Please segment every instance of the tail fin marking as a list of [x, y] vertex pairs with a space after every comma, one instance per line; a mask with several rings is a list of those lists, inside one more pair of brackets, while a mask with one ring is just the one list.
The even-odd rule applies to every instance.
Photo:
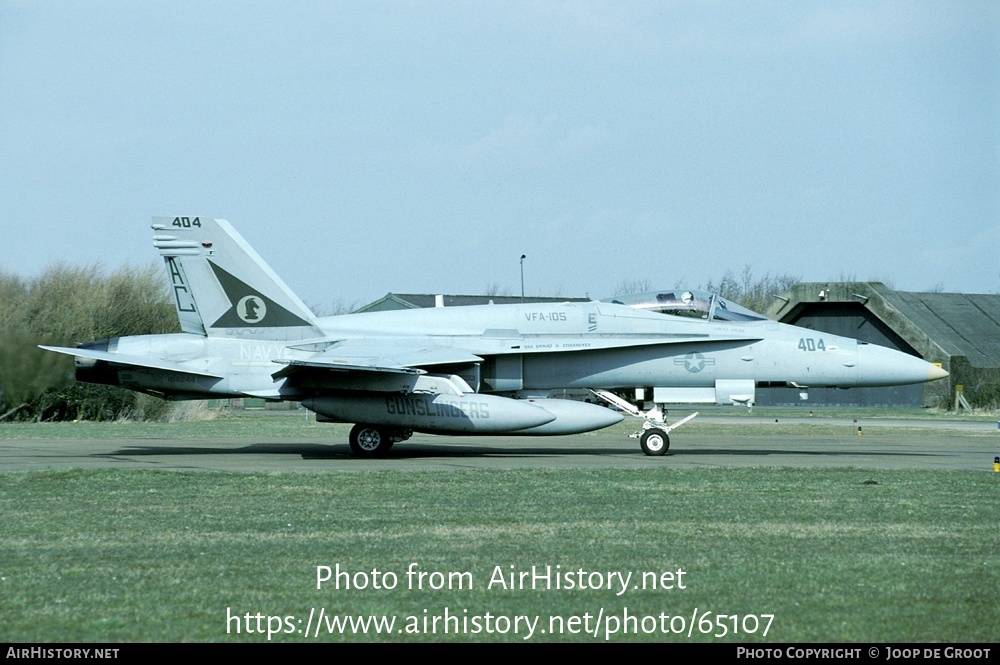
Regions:
[[165, 256], [164, 261], [173, 292], [180, 326], [183, 332], [202, 335], [207, 335], [204, 323], [198, 311], [195, 300], [180, 262], [174, 256]]
[[210, 328], [281, 327], [289, 327], [308, 326], [313, 325], [262, 294], [211, 261], [208, 262], [232, 305], [215, 323], [211, 324]]
[[212, 336], [233, 334], [234, 329], [258, 329], [254, 334], [260, 339], [287, 340], [304, 339], [321, 335], [314, 315], [231, 225], [226, 220], [203, 217], [153, 217], [154, 245], [164, 258], [182, 330], [191, 333]]

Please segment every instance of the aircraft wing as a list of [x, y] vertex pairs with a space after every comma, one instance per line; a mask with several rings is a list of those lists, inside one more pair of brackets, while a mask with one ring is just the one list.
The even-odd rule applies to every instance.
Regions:
[[592, 351], [598, 350], [645, 346], [673, 345], [682, 344], [724, 345], [734, 343], [751, 343], [762, 340], [759, 335], [734, 335], [684, 334], [666, 333], [658, 334], [642, 333], [636, 334], [620, 333], [604, 337], [595, 337], [591, 335], [569, 335], [565, 336], [518, 334], [514, 331], [509, 331], [514, 334], [467, 338], [463, 345], [471, 353], [481, 355]]
[[334, 372], [362, 372], [417, 375], [427, 373], [422, 367], [441, 365], [480, 363], [483, 358], [463, 350], [429, 344], [413, 344], [412, 340], [386, 339], [365, 339], [339, 343], [305, 360], [274, 360], [287, 366], [275, 373], [274, 378], [289, 376], [300, 369], [323, 370]]
[[374, 338], [347, 340], [338, 343], [304, 360], [278, 359], [273, 361], [287, 366], [272, 375], [275, 379], [289, 376], [301, 370], [419, 375], [427, 372], [422, 368], [443, 365], [477, 364], [483, 362], [483, 356], [525, 353], [569, 352], [639, 346], [701, 343], [709, 345], [757, 341], [759, 337], [738, 336], [724, 337], [686, 334], [636, 335], [622, 334], [606, 338], [598, 338], [579, 336], [549, 336], [521, 335], [512, 330], [509, 334], [450, 338], [451, 346], [438, 345], [431, 339], [397, 338]]
[[370, 390], [401, 390], [438, 366], [476, 365], [484, 362], [484, 356], [533, 353], [589, 351], [637, 346], [686, 344], [723, 345], [739, 342], [754, 341], [758, 337], [736, 336], [722, 338], [695, 334], [621, 335], [605, 338], [575, 336], [521, 335], [515, 331], [490, 331], [489, 335], [448, 338], [449, 346], [442, 345], [432, 338], [394, 337], [354, 339], [341, 341], [306, 359], [273, 359], [274, 363], [286, 365], [272, 374], [273, 379], [289, 378], [297, 384], [318, 387], [364, 388]]
[[199, 377], [205, 377], [219, 379], [225, 378], [220, 375], [198, 370], [174, 362], [143, 356], [136, 356], [89, 349], [60, 347], [56, 347], [39, 345], [40, 348], [81, 358], [103, 361], [120, 366], [147, 369], [152, 369]]

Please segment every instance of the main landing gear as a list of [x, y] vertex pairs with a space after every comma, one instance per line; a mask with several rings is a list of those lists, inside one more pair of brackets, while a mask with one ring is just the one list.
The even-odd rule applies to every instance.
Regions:
[[698, 412], [693, 413], [668, 426], [663, 419], [663, 413], [658, 404], [645, 413], [629, 402], [606, 390], [590, 390], [594, 395], [632, 415], [644, 419], [642, 429], [630, 434], [630, 438], [638, 438], [643, 452], [649, 456], [662, 456], [668, 451], [670, 443], [669, 434], [672, 430], [687, 422], [697, 416]]
[[392, 447], [395, 442], [407, 440], [414, 431], [397, 428], [383, 427], [361, 424], [356, 424], [352, 429], [349, 435], [349, 443], [352, 453], [359, 457], [377, 457], [386, 454]]

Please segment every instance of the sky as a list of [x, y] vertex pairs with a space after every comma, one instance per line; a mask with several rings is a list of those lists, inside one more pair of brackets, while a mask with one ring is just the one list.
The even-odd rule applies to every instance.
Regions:
[[57, 263], [106, 267], [159, 265], [149, 226], [152, 216], [183, 215], [227, 218], [298, 295], [321, 314], [372, 301], [388, 293], [521, 294], [531, 295], [602, 298], [628, 283], [695, 288], [718, 283], [725, 275], [790, 276], [802, 281], [880, 280], [899, 290], [999, 293], [1000, 278], [1000, 2], [984, 1], [518, 1], [146, 0], [0, 0], [0, 271], [31, 278]]

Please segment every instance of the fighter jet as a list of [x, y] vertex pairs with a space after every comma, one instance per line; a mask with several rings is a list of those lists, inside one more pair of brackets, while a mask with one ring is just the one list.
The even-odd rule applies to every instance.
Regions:
[[[591, 301], [441, 307], [316, 317], [226, 220], [200, 216], [153, 217], [154, 245], [163, 257], [181, 328], [181, 333], [119, 337], [80, 344], [77, 348], [40, 347], [75, 357], [77, 380], [119, 386], [171, 400], [247, 397], [299, 402], [321, 421], [354, 423], [348, 442], [355, 456], [381, 456], [416, 432], [450, 435], [567, 435], [605, 428], [623, 420], [622, 411], [643, 422], [633, 435], [646, 455], [662, 455], [669, 449], [669, 432], [698, 414], [667, 424], [662, 405], [677, 403], [753, 404], [757, 386], [835, 387], [884, 386], [925, 382], [948, 376], [940, 367], [908, 354], [849, 338], [778, 323], [715, 294], [699, 290], [671, 289]], [[615, 409], [586, 401], [554, 398], [553, 391], [585, 390]], [[654, 405], [646, 412], [626, 397], [639, 391]]]

